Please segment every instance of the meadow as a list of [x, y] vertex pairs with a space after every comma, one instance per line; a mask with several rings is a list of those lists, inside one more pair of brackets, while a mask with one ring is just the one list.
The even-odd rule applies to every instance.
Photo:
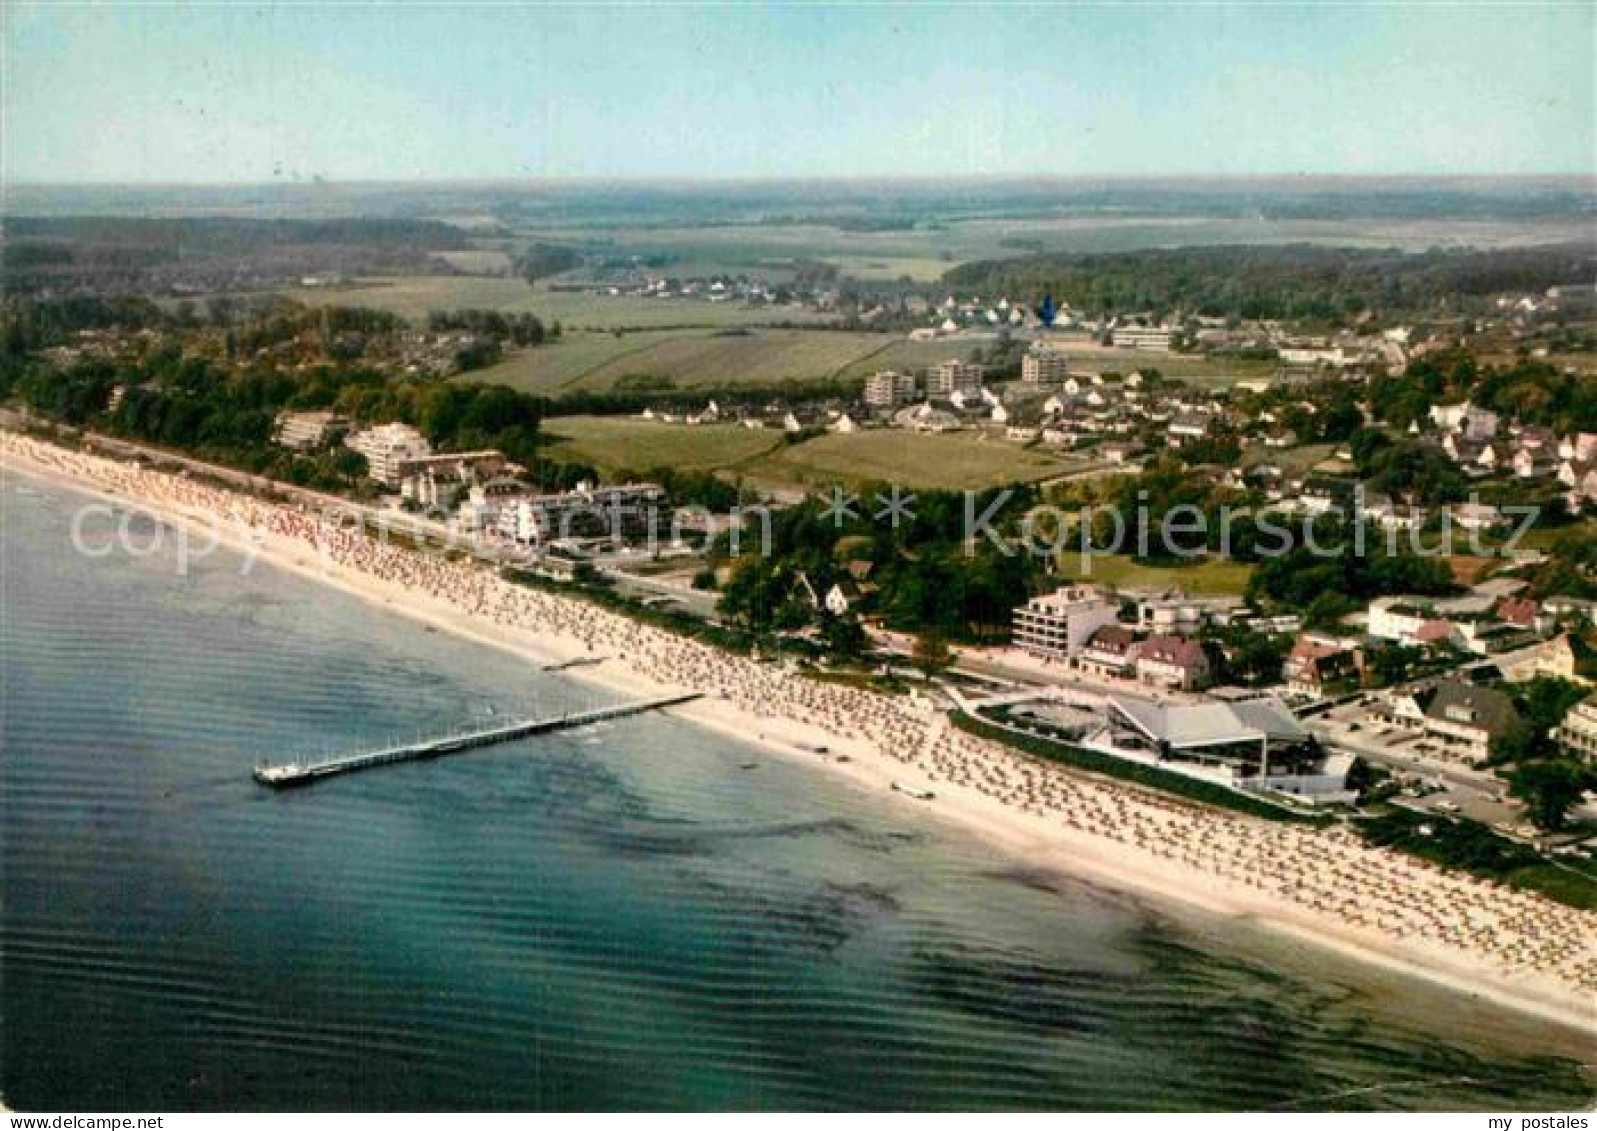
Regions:
[[1051, 479], [1091, 467], [1087, 461], [1060, 455], [1047, 449], [1026, 447], [1001, 438], [970, 432], [922, 434], [890, 429], [874, 429], [848, 434], [827, 434], [798, 445], [788, 446], [741, 469], [751, 481], [808, 487], [868, 482], [890, 483], [910, 488], [962, 490]]
[[730, 424], [694, 426], [646, 421], [636, 417], [573, 416], [550, 418], [543, 428], [552, 441], [551, 456], [589, 463], [604, 472], [668, 465], [683, 469], [718, 471], [775, 492], [872, 482], [894, 483], [909, 489], [973, 489], [1018, 482], [1035, 482], [1081, 471], [1093, 466], [1086, 461], [976, 433], [919, 434], [878, 428], [849, 434], [825, 434], [793, 445], [777, 430], [753, 430]]
[[1058, 559], [1058, 572], [1061, 579], [1090, 581], [1122, 588], [1141, 586], [1181, 586], [1191, 593], [1244, 594], [1253, 569], [1252, 564], [1216, 558], [1204, 558], [1188, 564], [1166, 567], [1138, 563], [1130, 555], [1108, 554], [1093, 554], [1089, 556], [1068, 552]]
[[782, 432], [747, 429], [734, 424], [688, 426], [648, 421], [633, 417], [572, 416], [549, 419], [542, 430], [551, 442], [551, 457], [587, 463], [608, 474], [625, 468], [640, 471], [666, 465], [680, 471], [707, 471], [731, 469], [772, 452], [785, 443]]

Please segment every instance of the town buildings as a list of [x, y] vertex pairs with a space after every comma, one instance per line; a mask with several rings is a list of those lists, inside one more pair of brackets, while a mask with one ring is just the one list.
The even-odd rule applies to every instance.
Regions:
[[1038, 344], [1022, 357], [1021, 380], [1024, 385], [1035, 388], [1056, 388], [1064, 386], [1069, 377], [1069, 359], [1067, 355], [1045, 344]]
[[406, 424], [395, 422], [370, 428], [351, 434], [345, 441], [346, 445], [366, 457], [368, 468], [368, 476], [375, 481], [389, 487], [398, 487], [401, 482], [404, 464], [409, 461], [421, 459], [432, 454], [431, 445], [416, 429]]
[[914, 375], [892, 371], [880, 371], [867, 378], [864, 388], [863, 400], [867, 406], [874, 409], [889, 410], [913, 402], [916, 396], [917, 384]]
[[1129, 325], [1115, 327], [1112, 332], [1112, 339], [1114, 347], [1161, 352], [1170, 352], [1176, 330], [1170, 328]]
[[474, 491], [470, 503], [477, 522], [489, 523], [504, 540], [523, 546], [539, 547], [554, 542], [585, 538], [625, 539], [655, 531], [670, 520], [670, 514], [664, 510], [665, 493], [656, 483], [642, 483], [608, 486], [583, 485], [573, 491], [554, 494], [522, 494], [499, 497]]
[[1422, 732], [1442, 757], [1472, 765], [1482, 762], [1489, 754], [1491, 740], [1508, 735], [1522, 723], [1510, 696], [1493, 688], [1473, 685], [1453, 676], [1436, 682], [1394, 689], [1386, 693], [1375, 712], [1377, 718], [1393, 726]]
[[1358, 651], [1335, 639], [1305, 635], [1297, 640], [1284, 663], [1282, 675], [1289, 693], [1318, 698], [1337, 688], [1358, 685]]
[[1565, 752], [1579, 757], [1589, 762], [1597, 761], [1597, 693], [1578, 702], [1566, 715], [1556, 733], [1557, 742]]
[[950, 359], [932, 367], [928, 372], [927, 395], [937, 397], [949, 397], [956, 393], [972, 395], [979, 393], [986, 372], [981, 364], [957, 359]]
[[1034, 598], [1024, 606], [1014, 610], [1014, 641], [1017, 647], [1044, 658], [1063, 659], [1076, 655], [1097, 630], [1117, 622], [1118, 603], [1098, 587], [1087, 585], [1063, 586], [1052, 593]]
[[276, 416], [274, 438], [280, 445], [295, 451], [309, 451], [321, 448], [331, 441], [334, 435], [348, 426], [348, 419], [329, 411], [303, 412], [285, 411]]
[[1171, 635], [1154, 635], [1138, 645], [1135, 663], [1137, 678], [1144, 683], [1173, 690], [1191, 691], [1203, 688], [1211, 682], [1211, 666], [1202, 646], [1197, 640], [1187, 637]]

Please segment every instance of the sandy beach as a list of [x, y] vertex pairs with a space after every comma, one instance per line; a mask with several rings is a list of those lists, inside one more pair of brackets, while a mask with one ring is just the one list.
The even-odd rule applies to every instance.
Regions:
[[[917, 806], [982, 837], [1001, 853], [1042, 868], [1256, 922], [1297, 938], [1587, 1032], [1597, 1033], [1597, 916], [1368, 845], [1350, 831], [1285, 825], [1205, 808], [1040, 762], [957, 730], [922, 697], [889, 696], [807, 678], [656, 629], [578, 600], [510, 583], [484, 567], [387, 545], [304, 511], [0, 431], [0, 466], [150, 511], [187, 528], [195, 547], [221, 542], [379, 605], [541, 666], [581, 657], [604, 657], [567, 675], [629, 698], [696, 690], [706, 697], [671, 712], [782, 756], [844, 775], [889, 805]], [[929, 803], [893, 790], [894, 783], [936, 794]]]

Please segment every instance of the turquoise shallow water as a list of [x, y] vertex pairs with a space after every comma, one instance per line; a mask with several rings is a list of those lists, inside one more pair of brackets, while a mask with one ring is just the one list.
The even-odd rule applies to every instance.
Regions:
[[171, 556], [85, 558], [69, 550], [69, 515], [79, 496], [11, 478], [4, 485], [0, 802], [0, 1091], [13, 1106], [51, 1108], [554, 1107], [1572, 1108], [1596, 1098], [1588, 1044], [1566, 1033], [1213, 920], [1171, 913], [1078, 881], [1036, 873], [938, 825], [932, 815], [663, 717], [640, 718], [272, 795], [248, 780], [256, 759], [309, 749], [342, 748], [499, 714], [597, 702], [594, 692], [260, 565], [241, 577], [239, 558], [217, 555], [178, 577]]

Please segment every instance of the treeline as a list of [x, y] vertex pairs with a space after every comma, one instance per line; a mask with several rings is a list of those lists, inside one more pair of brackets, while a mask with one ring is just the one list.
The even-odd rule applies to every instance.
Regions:
[[[203, 359], [168, 352], [134, 363], [85, 362], [63, 371], [35, 362], [8, 369], [0, 386], [0, 399], [13, 395], [34, 412], [76, 426], [87, 426], [128, 438], [156, 443], [251, 471], [294, 479], [283, 471], [295, 459], [272, 441], [276, 415], [283, 410], [333, 410], [363, 424], [400, 420], [418, 427], [436, 447], [447, 451], [497, 447], [514, 460], [557, 476], [539, 450], [541, 409], [538, 399], [502, 386], [388, 380], [382, 374], [363, 368], [320, 366], [303, 371], [281, 371], [265, 367], [238, 370]], [[123, 394], [113, 410], [112, 394], [119, 386]]]
[[1445, 559], [1391, 550], [1379, 529], [1366, 529], [1361, 553], [1357, 548], [1352, 527], [1328, 515], [1314, 522], [1315, 539], [1313, 548], [1302, 540], [1284, 553], [1238, 555], [1257, 561], [1247, 587], [1249, 601], [1266, 606], [1301, 612], [1312, 627], [1332, 627], [1343, 617], [1364, 607], [1374, 597], [1404, 594], [1438, 597], [1458, 590]]
[[1474, 299], [1505, 291], [1541, 291], [1552, 285], [1589, 280], [1597, 270], [1597, 248], [1583, 244], [1495, 250], [1434, 250], [1421, 253], [1299, 245], [1198, 247], [1103, 254], [1049, 254], [963, 264], [945, 274], [943, 282], [962, 291], [1027, 297], [1049, 294], [1091, 314], [1148, 310], [1162, 315], [1176, 310], [1216, 318], [1346, 320], [1372, 310], [1383, 314], [1448, 312]]
[[442, 221], [422, 220], [353, 218], [333, 219], [255, 219], [216, 217], [174, 218], [117, 217], [18, 217], [6, 219], [6, 241], [48, 240], [98, 246], [136, 246], [163, 249], [169, 254], [234, 254], [262, 247], [319, 243], [420, 248], [430, 250], [460, 250], [469, 246], [465, 231]]
[[536, 243], [529, 246], [514, 262], [515, 272], [531, 285], [541, 279], [573, 269], [581, 262], [581, 257], [575, 249], [558, 244]]
[[428, 316], [428, 329], [434, 332], [471, 332], [519, 346], [535, 346], [561, 335], [561, 327], [558, 320], [548, 327], [534, 313], [506, 313], [494, 310], [472, 308], [449, 311], [431, 311]]
[[263, 289], [306, 275], [446, 274], [454, 271], [437, 253], [469, 247], [464, 231], [437, 221], [354, 219], [332, 220], [256, 220], [221, 218], [172, 219], [91, 217], [52, 218], [8, 217], [0, 253], [4, 260], [3, 282], [5, 293], [63, 292], [118, 293]]
[[546, 417], [581, 415], [632, 415], [647, 409], [701, 408], [712, 399], [724, 410], [729, 407], [762, 408], [766, 406], [847, 398], [857, 395], [864, 379], [830, 378], [785, 381], [777, 383], [680, 386], [671, 378], [647, 374], [633, 374], [620, 377], [608, 391], [574, 391], [540, 401]]

